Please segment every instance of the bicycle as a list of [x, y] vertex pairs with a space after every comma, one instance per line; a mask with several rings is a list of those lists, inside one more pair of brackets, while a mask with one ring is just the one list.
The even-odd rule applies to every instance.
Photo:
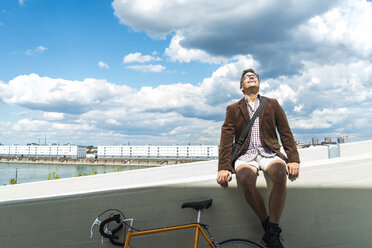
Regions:
[[[109, 209], [100, 214], [93, 223], [91, 229], [91, 239], [93, 235], [93, 229], [95, 225], [99, 225], [99, 231], [103, 238], [108, 238], [113, 245], [127, 248], [131, 248], [130, 241], [132, 237], [137, 236], [184, 229], [195, 228], [194, 244], [193, 248], [198, 248], [200, 234], [206, 240], [210, 247], [215, 248], [242, 248], [246, 247], [263, 248], [262, 246], [252, 241], [244, 239], [229, 239], [221, 242], [217, 242], [208, 230], [209, 225], [200, 223], [201, 213], [202, 211], [207, 209], [212, 205], [213, 199], [195, 202], [187, 202], [181, 205], [182, 208], [191, 208], [198, 211], [197, 222], [193, 223], [167, 227], [144, 230], [140, 230], [133, 227], [134, 218], [126, 219], [123, 213], [116, 209]], [[125, 231], [124, 242], [119, 242], [119, 236], [115, 234], [124, 227], [127, 229]], [[116, 211], [119, 213], [117, 214], [110, 215], [110, 217], [102, 221], [98, 220], [101, 216], [109, 211]], [[118, 225], [111, 230], [107, 226], [112, 222], [116, 222]]]

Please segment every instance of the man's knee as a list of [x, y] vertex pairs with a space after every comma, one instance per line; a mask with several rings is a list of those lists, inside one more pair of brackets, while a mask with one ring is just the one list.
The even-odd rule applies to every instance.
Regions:
[[255, 167], [249, 166], [240, 166], [237, 171], [236, 171], [239, 178], [239, 179], [244, 187], [248, 189], [254, 189], [256, 186], [257, 174], [257, 170]]
[[274, 163], [271, 165], [270, 166], [267, 171], [269, 173], [270, 177], [274, 184], [279, 185], [286, 185], [287, 174], [286, 165], [282, 163], [278, 162], [279, 163]]

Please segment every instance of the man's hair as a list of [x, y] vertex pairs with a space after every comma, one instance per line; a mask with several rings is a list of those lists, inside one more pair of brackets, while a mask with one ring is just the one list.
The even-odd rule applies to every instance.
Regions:
[[259, 79], [259, 75], [255, 73], [253, 69], [249, 68], [251, 69], [247, 69], [243, 71], [241, 76], [240, 83], [240, 88], [242, 88], [242, 86], [244, 79], [244, 75], [248, 73], [249, 72], [256, 74], [258, 79]]

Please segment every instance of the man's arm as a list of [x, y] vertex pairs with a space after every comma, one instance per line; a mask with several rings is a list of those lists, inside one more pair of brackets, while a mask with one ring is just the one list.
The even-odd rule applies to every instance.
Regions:
[[292, 133], [286, 116], [283, 110], [277, 101], [275, 99], [276, 107], [276, 111], [275, 111], [277, 127], [283, 147], [287, 155], [288, 161], [287, 165], [288, 169], [289, 179], [294, 180], [299, 174], [299, 165], [300, 161], [296, 143]]
[[289, 125], [287, 118], [283, 110], [277, 101], [276, 99], [275, 102], [276, 107], [275, 112], [275, 116], [277, 128], [280, 136], [280, 139], [288, 159], [288, 163], [296, 162], [298, 163], [300, 162], [299, 155], [297, 150], [297, 146], [290, 128]]
[[218, 167], [218, 171], [217, 182], [222, 186], [226, 187], [228, 183], [232, 177], [232, 173], [233, 169], [231, 163], [231, 157], [233, 144], [235, 133], [234, 116], [232, 112], [231, 107], [227, 107], [226, 112], [225, 120], [222, 126], [221, 130], [221, 134], [219, 152]]

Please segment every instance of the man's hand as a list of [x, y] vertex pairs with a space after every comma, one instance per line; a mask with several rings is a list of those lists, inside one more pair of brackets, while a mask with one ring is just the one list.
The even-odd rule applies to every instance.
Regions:
[[218, 172], [217, 179], [217, 183], [221, 185], [222, 187], [226, 187], [228, 186], [228, 182], [231, 181], [232, 177], [232, 173], [228, 170], [221, 170], [219, 171]]
[[299, 169], [300, 171], [299, 164], [300, 163], [294, 162], [287, 164], [288, 168], [288, 178], [292, 181], [296, 180], [299, 175]]

